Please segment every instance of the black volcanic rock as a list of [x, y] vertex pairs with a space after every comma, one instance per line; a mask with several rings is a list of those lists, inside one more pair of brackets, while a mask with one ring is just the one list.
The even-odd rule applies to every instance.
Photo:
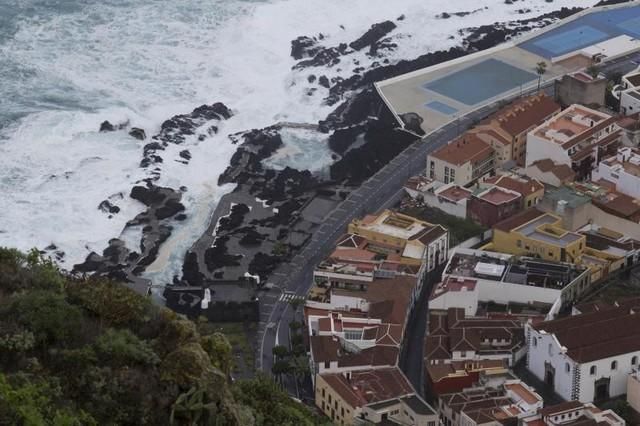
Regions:
[[73, 270], [77, 272], [84, 273], [92, 272], [98, 270], [103, 263], [104, 258], [95, 252], [91, 252], [83, 263], [78, 264], [74, 265]]
[[166, 195], [161, 192], [159, 187], [153, 186], [149, 188], [142, 186], [134, 186], [130, 193], [130, 197], [136, 200], [141, 202], [147, 206], [151, 206], [155, 204], [158, 204], [165, 200]]
[[216, 103], [211, 105], [203, 105], [198, 107], [188, 114], [177, 115], [166, 121], [161, 125], [161, 131], [156, 137], [160, 140], [166, 143], [171, 143], [180, 144], [184, 142], [185, 136], [194, 134], [196, 128], [208, 121], [215, 120], [225, 120], [231, 117], [231, 112], [223, 103]]
[[146, 138], [146, 134], [144, 130], [140, 128], [134, 127], [129, 131], [129, 135], [139, 140], [145, 140]]
[[396, 28], [396, 24], [389, 20], [383, 22], [372, 25], [370, 29], [358, 39], [350, 43], [349, 45], [352, 49], [356, 50], [360, 50], [366, 47], [371, 45], [384, 37]]
[[189, 160], [192, 158], [191, 154], [189, 150], [181, 150], [179, 154], [180, 157], [186, 159], [184, 160]]
[[[170, 144], [183, 144], [187, 136], [195, 135], [198, 128], [209, 121], [216, 120], [220, 121], [228, 119], [232, 116], [232, 112], [223, 103], [215, 103], [211, 105], [203, 105], [194, 109], [191, 113], [177, 115], [167, 120], [162, 123], [160, 132], [152, 137], [153, 141], [145, 146], [143, 152], [143, 158], [140, 163], [140, 167], [145, 168], [157, 163], [162, 163], [163, 159], [157, 153], [157, 151], [162, 151]], [[213, 135], [217, 133], [218, 127], [214, 125], [210, 125], [206, 131], [208, 135]], [[200, 134], [198, 139], [203, 140], [206, 135]], [[158, 180], [159, 174], [154, 174], [154, 180]]]
[[239, 147], [231, 158], [230, 164], [224, 172], [219, 177], [218, 182], [220, 185], [226, 183], [241, 183], [247, 180], [252, 174], [259, 173], [263, 171], [262, 161], [270, 156], [284, 144], [279, 132], [280, 128], [276, 126], [272, 126], [264, 129], [255, 129], [241, 134], [241, 138], [244, 142]]
[[229, 215], [220, 218], [219, 223], [218, 233], [229, 231], [238, 228], [243, 222], [246, 215], [250, 211], [249, 207], [245, 204], [240, 203], [233, 206]]
[[321, 47], [312, 58], [298, 62], [293, 68], [296, 69], [301, 69], [309, 67], [331, 67], [340, 63], [340, 57], [352, 51], [349, 48], [345, 42], [335, 47]]
[[318, 80], [318, 84], [328, 89], [330, 88], [330, 84], [329, 80], [326, 76], [322, 75]]
[[112, 124], [108, 121], [105, 120], [105, 121], [101, 123], [99, 130], [101, 132], [109, 132], [114, 131], [116, 130], [113, 124]]
[[185, 207], [178, 201], [174, 199], [170, 199], [162, 206], [157, 208], [155, 212], [155, 217], [159, 220], [165, 219], [173, 216], [180, 212], [184, 211]]
[[364, 134], [365, 128], [363, 125], [357, 125], [355, 126], [347, 127], [335, 130], [330, 136], [329, 139], [328, 144], [331, 150], [342, 155], [344, 154], [355, 141], [358, 136]]
[[405, 128], [421, 136], [425, 134], [421, 126], [423, 119], [422, 117], [415, 113], [406, 113], [401, 115], [400, 114], [400, 119], [404, 122]]
[[112, 214], [116, 214], [120, 212], [120, 208], [118, 206], [114, 205], [108, 200], [104, 200], [99, 204], [98, 209], [106, 213]]
[[322, 48], [317, 45], [317, 39], [311, 37], [305, 36], [301, 36], [291, 41], [291, 56], [296, 60], [300, 60], [306, 57], [312, 57]]

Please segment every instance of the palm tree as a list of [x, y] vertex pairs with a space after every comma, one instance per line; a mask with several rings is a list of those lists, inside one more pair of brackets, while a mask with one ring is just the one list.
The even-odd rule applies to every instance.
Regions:
[[272, 348], [272, 353], [277, 359], [281, 359], [285, 358], [289, 355], [289, 351], [288, 350], [285, 346], [277, 345]]
[[206, 402], [206, 394], [204, 389], [200, 388], [192, 387], [187, 392], [180, 395], [176, 400], [172, 406], [169, 422], [172, 425], [176, 424], [176, 415], [185, 420], [191, 425], [198, 425], [205, 414], [209, 418], [213, 418], [217, 411], [217, 405], [214, 401]]
[[595, 80], [598, 76], [600, 72], [599, 68], [595, 65], [590, 65], [586, 70], [587, 74], [591, 76]]
[[547, 69], [547, 65], [546, 62], [542, 61], [536, 64], [536, 72], [538, 75], [538, 92], [540, 89], [542, 75], [546, 73]]

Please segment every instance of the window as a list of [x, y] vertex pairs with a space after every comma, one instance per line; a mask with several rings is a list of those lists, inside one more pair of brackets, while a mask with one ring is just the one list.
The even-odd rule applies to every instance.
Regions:
[[636, 366], [638, 363], [638, 358], [637, 356], [633, 356], [631, 360], [631, 364], [634, 366]]
[[532, 345], [535, 347], [537, 347], [537, 339], [538, 338], [534, 337], [532, 339]]
[[466, 357], [466, 351], [461, 351], [461, 356], [462, 358]]
[[323, 387], [322, 392], [322, 398], [325, 398], [325, 390]]
[[617, 360], [616, 362], [615, 360], [611, 362], [611, 370], [616, 370], [617, 368], [617, 364], [618, 366]]
[[595, 365], [590, 367], [590, 375], [596, 375], [597, 371], [597, 367]]
[[517, 247], [522, 247], [522, 242], [521, 240], [517, 240], [516, 245], [517, 243]]
[[565, 366], [565, 371], [568, 373], [570, 373], [571, 369], [571, 367], [569, 363], [566, 363]]
[[551, 342], [549, 345], [548, 343], [548, 353], [551, 357], [553, 354], [553, 350]]

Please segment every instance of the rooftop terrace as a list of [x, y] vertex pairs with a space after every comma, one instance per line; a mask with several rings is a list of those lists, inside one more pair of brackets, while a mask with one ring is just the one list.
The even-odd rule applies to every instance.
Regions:
[[586, 135], [588, 131], [609, 118], [609, 115], [578, 105], [572, 105], [549, 120], [534, 130], [534, 134], [543, 139], [562, 145], [584, 134]]
[[539, 287], [561, 289], [568, 285], [584, 271], [572, 264], [546, 261], [524, 257], [519, 258], [514, 256], [491, 252], [476, 250], [457, 249], [454, 253], [446, 267], [444, 274], [453, 277], [459, 277], [479, 279], [501, 282], [507, 284], [529, 285]]

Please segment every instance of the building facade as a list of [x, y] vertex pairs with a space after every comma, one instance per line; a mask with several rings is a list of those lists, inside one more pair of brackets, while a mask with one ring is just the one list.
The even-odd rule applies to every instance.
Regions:
[[506, 218], [511, 216], [519, 211], [523, 202], [521, 195], [517, 192], [497, 186], [493, 186], [479, 193], [472, 196], [467, 203], [468, 217], [475, 222], [480, 224], [486, 227], [490, 227]]
[[427, 177], [437, 180], [446, 184], [453, 183], [463, 186], [467, 186], [484, 176], [493, 174], [496, 166], [494, 149], [475, 134], [468, 132], [457, 139], [430, 154], [427, 158]]
[[640, 317], [633, 305], [624, 306], [535, 324], [527, 324], [526, 329], [528, 345], [527, 368], [550, 388], [567, 400], [577, 400], [583, 402], [601, 401], [627, 393], [627, 378], [637, 366], [640, 358]]
[[619, 148], [616, 155], [602, 160], [594, 171], [592, 179], [596, 181], [601, 179], [614, 185], [617, 191], [635, 198], [640, 198], [640, 151], [630, 147]]
[[615, 125], [616, 119], [602, 112], [579, 105], [572, 105], [529, 132], [527, 137], [526, 162], [527, 168], [537, 161], [549, 159], [555, 163], [566, 164], [574, 170], [577, 180], [589, 179], [600, 158], [607, 157], [614, 153], [620, 143], [621, 135], [620, 129]]

